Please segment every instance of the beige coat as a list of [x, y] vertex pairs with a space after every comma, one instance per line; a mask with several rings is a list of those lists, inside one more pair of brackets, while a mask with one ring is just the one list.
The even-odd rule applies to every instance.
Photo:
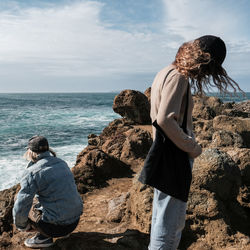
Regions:
[[[190, 89], [188, 104], [187, 125], [188, 134], [184, 133], [180, 126], [182, 123], [184, 116], [185, 108], [186, 104], [188, 80], [182, 75], [178, 72], [174, 65], [170, 65], [161, 70], [156, 76], [152, 85], [151, 92], [151, 116], [152, 122], [156, 120], [159, 125], [165, 133], [176, 145], [178, 147], [184, 151], [189, 153], [190, 157], [194, 158], [198, 156], [201, 152], [201, 148], [195, 140], [192, 130], [192, 116], [193, 102], [191, 93]], [[153, 126], [153, 138], [155, 135], [155, 129]]]

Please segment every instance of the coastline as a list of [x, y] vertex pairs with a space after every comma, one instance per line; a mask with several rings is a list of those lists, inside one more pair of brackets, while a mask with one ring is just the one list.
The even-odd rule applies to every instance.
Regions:
[[[153, 193], [152, 188], [144, 186], [137, 181], [137, 177], [152, 141], [151, 132], [151, 126], [146, 118], [140, 118], [135, 114], [142, 114], [149, 117], [149, 112], [144, 107], [148, 105], [148, 99], [137, 91], [133, 92], [126, 91], [118, 104], [114, 99], [113, 109], [122, 114], [127, 114], [123, 118], [115, 119], [98, 135], [92, 133], [88, 138], [88, 145], [78, 155], [75, 166], [72, 170], [79, 190], [85, 201], [85, 209], [77, 229], [67, 240], [57, 240], [57, 247], [64, 246], [64, 250], [74, 246], [83, 249], [127, 249], [142, 250], [147, 249], [149, 235], [152, 197]], [[248, 202], [245, 198], [250, 196], [250, 190], [246, 187], [250, 183], [249, 166], [250, 149], [249, 132], [250, 123], [249, 110], [243, 110], [249, 102], [239, 104], [225, 103], [215, 97], [209, 97], [204, 99], [194, 98], [194, 125], [197, 139], [203, 148], [203, 153], [194, 163], [193, 182], [188, 205], [186, 228], [183, 233], [180, 249], [217, 249], [228, 249], [233, 247], [239, 249], [248, 249], [250, 244], [247, 240], [250, 234], [247, 223], [250, 218]], [[13, 197], [16, 190], [12, 188], [0, 192], [0, 198], [10, 204], [7, 210], [5, 206], [0, 207], [3, 215], [0, 222], [2, 223], [0, 241], [4, 249], [14, 249], [16, 242], [21, 242], [26, 235], [13, 230], [9, 215]], [[145, 106], [130, 102], [132, 96]]]

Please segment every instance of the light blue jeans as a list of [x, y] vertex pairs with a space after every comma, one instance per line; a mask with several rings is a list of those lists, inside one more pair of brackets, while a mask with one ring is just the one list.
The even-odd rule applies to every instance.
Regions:
[[[179, 244], [181, 238], [182, 230], [184, 229], [185, 223], [186, 211], [187, 203], [170, 196], [154, 188], [153, 210], [152, 217], [151, 229], [150, 242], [148, 249], [151, 250], [176, 250]], [[190, 160], [191, 168], [193, 164], [193, 160]]]

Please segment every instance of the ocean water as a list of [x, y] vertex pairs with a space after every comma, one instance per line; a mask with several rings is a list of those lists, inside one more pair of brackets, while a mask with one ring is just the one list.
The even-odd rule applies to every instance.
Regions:
[[[77, 154], [87, 145], [87, 136], [92, 133], [98, 134], [107, 126], [109, 122], [121, 116], [113, 112], [112, 107], [114, 97], [117, 93], [58, 93], [42, 94], [0, 94], [0, 190], [10, 187], [19, 182], [20, 179], [27, 163], [22, 157], [26, 150], [25, 149], [28, 139], [37, 134], [46, 136], [48, 138], [50, 145], [56, 152], [58, 156], [66, 161], [70, 167], [74, 166]], [[232, 101], [239, 102], [250, 98], [250, 93], [246, 93], [247, 97], [223, 97], [224, 101]], [[218, 96], [215, 92], [209, 94]]]
[[114, 97], [117, 93], [84, 93], [56, 94], [52, 93], [48, 94], [0, 94], [0, 190], [10, 187], [15, 184], [18, 183], [28, 162], [22, 157], [26, 150], [27, 142], [29, 138], [36, 134], [43, 135], [48, 138], [51, 147], [56, 152], [58, 156], [66, 161], [70, 167], [74, 166], [77, 154], [87, 145], [87, 136], [92, 133], [98, 134], [107, 126], [109, 122], [121, 116], [113, 112], [112, 107]]

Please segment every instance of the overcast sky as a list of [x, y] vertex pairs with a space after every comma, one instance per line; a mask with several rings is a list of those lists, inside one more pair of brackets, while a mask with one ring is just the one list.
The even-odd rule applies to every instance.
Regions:
[[17, 1], [1, 0], [0, 5], [0, 92], [89, 92], [116, 91], [129, 88], [143, 91], [151, 85], [155, 75], [159, 70], [173, 61], [178, 47], [184, 42], [208, 34], [219, 36], [226, 42], [228, 53], [224, 65], [229, 75], [239, 83], [243, 90], [250, 91], [250, 13], [250, 1], [246, 0], [116, 0], [78, 0], [74, 1], [64, 0], [21, 0]]

